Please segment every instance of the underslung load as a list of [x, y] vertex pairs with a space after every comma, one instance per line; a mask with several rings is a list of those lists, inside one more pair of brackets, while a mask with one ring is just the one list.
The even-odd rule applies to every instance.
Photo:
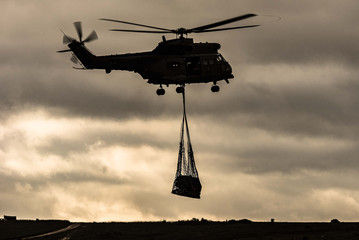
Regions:
[[[184, 86], [182, 91], [183, 97], [183, 116], [182, 120], [179, 147], [177, 170], [172, 190], [172, 194], [194, 198], [200, 198], [201, 189], [202, 187], [199, 178], [195, 163], [194, 155], [190, 139], [188, 124], [186, 115], [185, 100], [185, 93]], [[187, 155], [186, 153], [185, 140], [185, 136], [187, 136]]]

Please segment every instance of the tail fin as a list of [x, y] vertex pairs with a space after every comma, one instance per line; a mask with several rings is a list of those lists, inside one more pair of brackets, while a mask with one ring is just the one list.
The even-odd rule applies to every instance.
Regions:
[[96, 64], [97, 57], [90, 52], [84, 45], [77, 41], [72, 41], [68, 46], [76, 57], [86, 69], [91, 69], [95, 68]]
[[89, 36], [82, 40], [83, 33], [82, 30], [82, 23], [80, 22], [74, 22], [74, 25], [79, 38], [79, 41], [71, 37], [66, 35], [61, 29], [60, 31], [64, 34], [63, 37], [63, 42], [64, 44], [68, 44], [69, 50], [65, 50], [59, 51], [57, 52], [63, 52], [72, 51], [72, 52], [74, 56], [70, 59], [75, 63], [80, 62], [84, 69], [93, 69], [96, 65], [97, 57], [90, 52], [84, 45], [84, 43], [93, 41], [97, 39], [98, 39], [98, 37], [95, 31], [92, 31]]

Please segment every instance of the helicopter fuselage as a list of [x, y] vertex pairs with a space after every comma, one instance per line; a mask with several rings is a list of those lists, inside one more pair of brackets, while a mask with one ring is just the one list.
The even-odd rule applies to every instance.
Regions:
[[204, 83], [213, 82], [215, 86], [218, 81], [225, 80], [226, 82], [233, 77], [231, 67], [218, 51], [220, 44], [216, 43], [194, 43], [192, 38], [183, 38], [168, 40], [164, 38], [153, 51], [137, 53], [97, 56], [93, 55], [83, 44], [75, 40], [71, 42], [68, 46], [81, 63], [85, 69], [104, 69], [108, 74], [113, 70], [123, 70], [132, 71], [138, 73], [151, 84], [168, 85], [174, 84], [178, 85], [182, 85], [194, 83]]

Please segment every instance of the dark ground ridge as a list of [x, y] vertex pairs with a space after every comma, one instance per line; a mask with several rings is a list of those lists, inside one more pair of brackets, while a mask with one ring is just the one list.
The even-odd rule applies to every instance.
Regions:
[[314, 239], [339, 240], [359, 240], [359, 222], [335, 222], [330, 223], [316, 222], [253, 222], [247, 219], [237, 220], [231, 220], [223, 222], [193, 219], [188, 221], [158, 222], [123, 222], [81, 223], [72, 223], [68, 221], [58, 221], [54, 220], [46, 221], [0, 221], [0, 240], [17, 239], [34, 236], [42, 234], [67, 227], [72, 224], [79, 224], [77, 228], [45, 237], [33, 238], [31, 239], [42, 239], [46, 240], [51, 239], [57, 240], [70, 239], [150, 239], [197, 239], [239, 239], [250, 240], [254, 239], [277, 240], [310, 240]]

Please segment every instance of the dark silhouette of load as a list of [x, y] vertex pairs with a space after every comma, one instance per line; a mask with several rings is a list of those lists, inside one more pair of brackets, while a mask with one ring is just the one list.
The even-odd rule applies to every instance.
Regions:
[[199, 178], [194, 177], [190, 176], [177, 176], [175, 180], [173, 187], [172, 193], [175, 194], [182, 196], [190, 197], [195, 198], [200, 198], [201, 186], [199, 179]]
[[[193, 151], [190, 139], [189, 131], [186, 114], [185, 101], [185, 93], [184, 89], [182, 93], [183, 97], [183, 115], [181, 127], [181, 131], [180, 138], [178, 159], [177, 170], [175, 179], [172, 190], [172, 194], [194, 198], [200, 198], [201, 189], [202, 187], [199, 178], [195, 163]], [[185, 137], [187, 135], [187, 155], [186, 157]], [[183, 129], [186, 128], [186, 131]]]

